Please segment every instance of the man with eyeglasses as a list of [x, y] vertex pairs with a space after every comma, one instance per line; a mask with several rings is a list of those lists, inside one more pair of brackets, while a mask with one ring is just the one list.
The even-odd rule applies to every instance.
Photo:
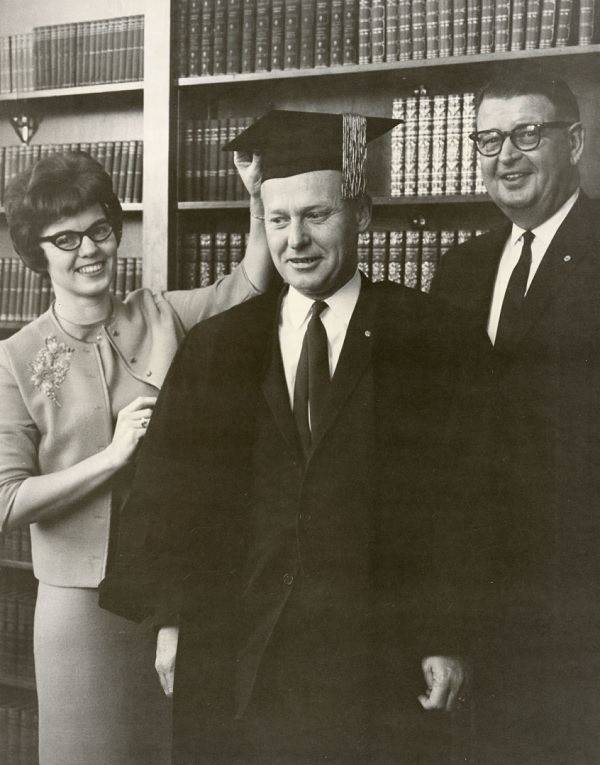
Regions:
[[477, 99], [477, 130], [472, 135], [488, 194], [510, 221], [446, 253], [431, 292], [451, 305], [456, 314], [464, 312], [490, 337], [489, 381], [490, 489], [468, 521], [470, 545], [479, 554], [471, 561], [481, 586], [473, 621], [481, 628], [476, 638], [474, 683], [475, 761], [478, 765], [575, 765], [600, 762], [600, 231], [595, 208], [581, 189], [578, 167], [584, 148], [584, 133], [575, 96], [564, 82], [551, 75], [513, 73], [485, 85]]

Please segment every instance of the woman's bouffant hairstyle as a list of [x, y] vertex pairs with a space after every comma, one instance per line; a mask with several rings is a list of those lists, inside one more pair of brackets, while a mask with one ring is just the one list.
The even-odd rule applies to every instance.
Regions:
[[122, 236], [123, 215], [121, 205], [113, 190], [110, 176], [100, 164], [84, 152], [69, 152], [62, 154], [54, 154], [42, 159], [10, 181], [5, 190], [5, 212], [11, 238], [16, 251], [26, 265], [34, 271], [43, 273], [47, 271], [47, 261], [39, 242], [42, 230], [61, 218], [73, 216], [96, 204], [101, 204], [119, 244]]

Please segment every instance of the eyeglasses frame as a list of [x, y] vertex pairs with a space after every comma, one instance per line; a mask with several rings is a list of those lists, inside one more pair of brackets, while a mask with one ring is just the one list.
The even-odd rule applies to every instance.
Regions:
[[[65, 252], [72, 252], [80, 248], [83, 240], [85, 236], [95, 243], [100, 243], [106, 241], [114, 231], [112, 224], [107, 220], [103, 221], [97, 221], [85, 230], [81, 232], [72, 230], [60, 231], [52, 235], [39, 238], [38, 243], [40, 244], [44, 242], [50, 242], [58, 249]], [[79, 242], [74, 248], [64, 248], [57, 244], [55, 240], [66, 234], [75, 234], [79, 236]], [[107, 235], [101, 239], [93, 239], [89, 234], [95, 227], [103, 223], [107, 223], [109, 227], [109, 231]]]
[[[468, 137], [474, 144], [478, 152], [485, 157], [493, 157], [498, 156], [501, 152], [506, 138], [510, 139], [512, 144], [518, 151], [527, 152], [533, 151], [539, 147], [543, 134], [543, 130], [547, 128], [571, 128], [579, 122], [555, 121], [549, 121], [547, 122], [527, 122], [517, 125], [510, 131], [504, 131], [494, 128], [471, 133]], [[518, 146], [513, 139], [513, 134], [518, 130], [525, 127], [534, 127], [539, 129], [538, 141], [535, 146], [526, 149]], [[478, 144], [478, 137], [484, 133], [496, 133], [502, 137], [502, 141], [497, 151], [492, 154], [487, 154], [482, 151]]]

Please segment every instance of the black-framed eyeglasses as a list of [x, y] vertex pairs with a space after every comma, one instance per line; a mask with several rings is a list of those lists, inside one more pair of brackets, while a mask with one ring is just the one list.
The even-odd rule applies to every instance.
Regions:
[[518, 150], [526, 152], [535, 150], [539, 145], [543, 134], [546, 129], [571, 127], [574, 123], [563, 121], [551, 121], [547, 122], [529, 123], [519, 124], [510, 131], [502, 131], [498, 129], [483, 130], [471, 133], [469, 137], [475, 144], [480, 154], [487, 157], [492, 157], [499, 154], [507, 137]]
[[78, 249], [81, 245], [83, 238], [86, 236], [94, 242], [99, 243], [106, 240], [113, 232], [112, 225], [107, 221], [98, 221], [82, 232], [68, 230], [59, 232], [50, 236], [40, 238], [38, 242], [50, 242], [58, 248], [64, 251], [72, 251]]

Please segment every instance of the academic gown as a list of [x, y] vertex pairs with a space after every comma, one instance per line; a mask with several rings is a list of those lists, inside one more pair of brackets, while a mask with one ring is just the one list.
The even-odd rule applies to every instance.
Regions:
[[278, 342], [279, 298], [265, 295], [197, 326], [188, 336], [170, 371], [144, 442], [130, 502], [124, 513], [121, 552], [116, 572], [102, 586], [101, 605], [138, 619], [154, 608], [157, 623], [181, 625], [174, 696], [175, 763], [190, 763], [206, 756], [212, 762], [448, 763], [447, 731], [443, 717], [423, 712], [416, 699], [424, 687], [420, 664], [425, 655], [459, 653], [460, 637], [450, 624], [439, 544], [448, 544], [436, 502], [441, 447], [453, 399], [468, 400], [471, 389], [457, 350], [465, 347], [464, 338], [441, 332], [441, 321], [431, 318], [424, 295], [392, 284], [372, 285], [364, 280], [331, 387], [326, 413], [307, 463], [302, 458], [287, 392]]

